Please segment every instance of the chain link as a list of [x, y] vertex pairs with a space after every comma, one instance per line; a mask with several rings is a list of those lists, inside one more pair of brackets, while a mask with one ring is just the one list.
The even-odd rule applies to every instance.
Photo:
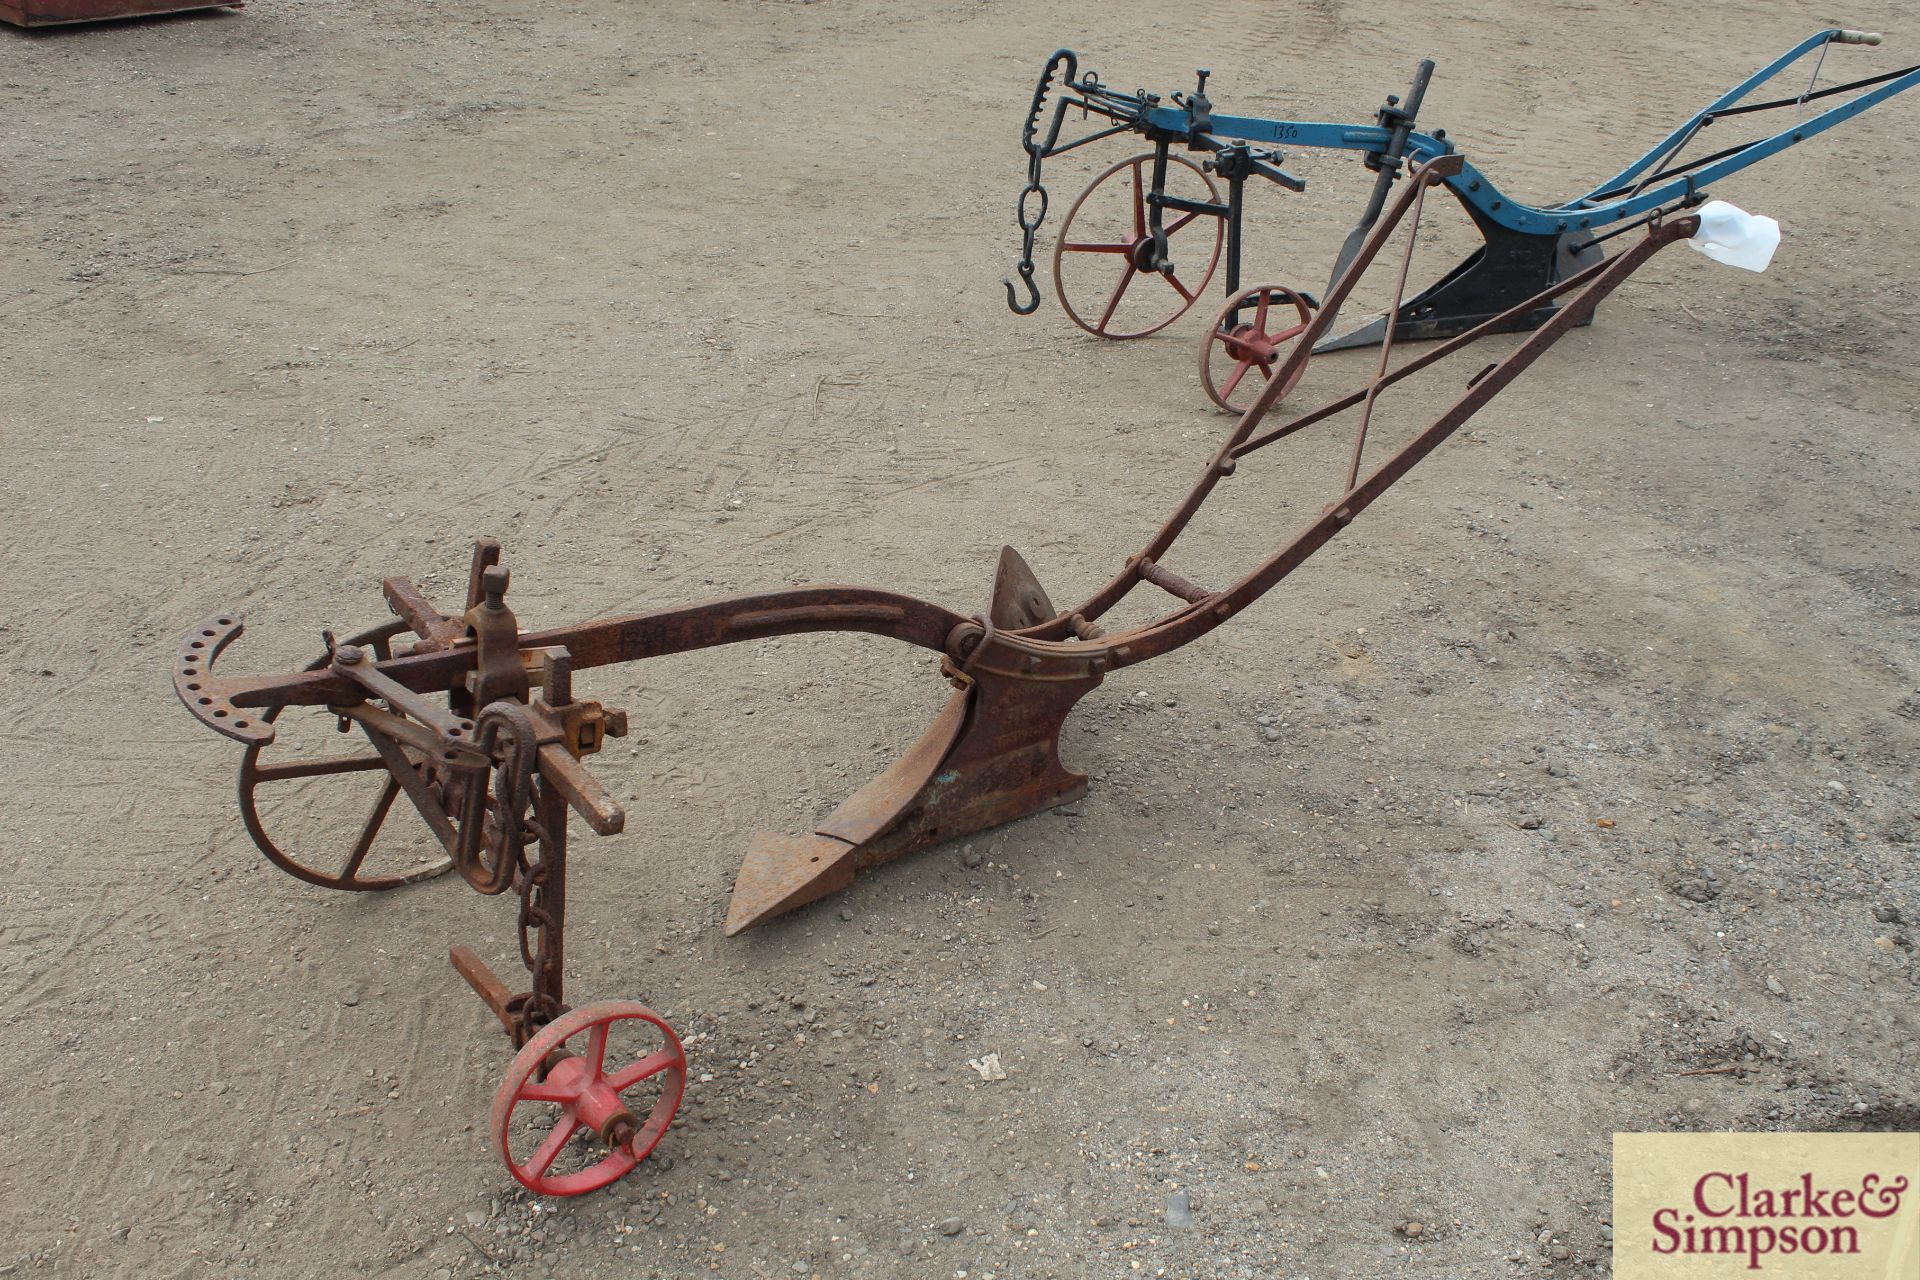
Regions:
[[549, 846], [543, 829], [530, 821], [527, 826], [527, 838], [518, 854], [515, 881], [521, 901], [516, 924], [522, 963], [533, 976], [535, 989], [515, 998], [510, 1008], [516, 1022], [515, 1044], [523, 1044], [537, 1029], [563, 1012], [563, 1006], [551, 995], [540, 991], [540, 975], [553, 967], [555, 942], [552, 917], [545, 903], [550, 864], [543, 858], [529, 863], [523, 850], [530, 845], [543, 851]]
[[475, 744], [493, 760], [492, 771], [476, 770], [464, 785], [472, 789], [464, 806], [465, 822], [454, 858], [464, 878], [479, 892], [493, 896], [511, 888], [524, 861], [524, 848], [539, 837], [529, 814], [532, 798], [532, 785], [539, 750], [536, 732], [523, 706], [507, 699], [490, 703], [476, 718]]

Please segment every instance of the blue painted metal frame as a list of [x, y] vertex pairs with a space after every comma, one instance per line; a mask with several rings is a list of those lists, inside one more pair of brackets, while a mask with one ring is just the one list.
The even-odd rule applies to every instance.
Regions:
[[[1500, 225], [1536, 235], [1599, 228], [1689, 200], [1711, 184], [1824, 131], [1919, 83], [1920, 68], [1871, 88], [1788, 129], [1750, 143], [1731, 154], [1693, 171], [1611, 200], [1599, 198], [1655, 167], [1717, 112], [1734, 106], [1760, 86], [1804, 57], [1838, 40], [1844, 33], [1838, 28], [1818, 32], [1716, 99], [1635, 162], [1583, 195], [1556, 206], [1536, 207], [1509, 198], [1470, 162], [1445, 182], [1459, 198]], [[1377, 126], [1291, 121], [1214, 114], [1209, 132], [1215, 136], [1261, 143], [1330, 150], [1377, 151], [1388, 142], [1388, 130]], [[1139, 115], [1140, 124], [1179, 137], [1188, 133], [1188, 114], [1178, 106], [1150, 106]], [[1408, 157], [1416, 164], [1453, 151], [1452, 143], [1424, 132], [1409, 134]]]

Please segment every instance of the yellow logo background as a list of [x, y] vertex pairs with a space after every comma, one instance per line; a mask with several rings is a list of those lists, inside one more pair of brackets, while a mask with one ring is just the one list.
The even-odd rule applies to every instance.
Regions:
[[[1732, 1277], [1787, 1277], [1793, 1280], [1915, 1280], [1920, 1277], [1920, 1133], [1808, 1134], [1790, 1133], [1614, 1134], [1614, 1260], [1616, 1280], [1727, 1280]], [[1884, 1213], [1897, 1191], [1898, 1209], [1878, 1218], [1854, 1206], [1864, 1187], [1869, 1191], [1863, 1207]], [[1822, 1214], [1805, 1212], [1809, 1179]], [[1840, 1252], [1857, 1237], [1858, 1253]]]

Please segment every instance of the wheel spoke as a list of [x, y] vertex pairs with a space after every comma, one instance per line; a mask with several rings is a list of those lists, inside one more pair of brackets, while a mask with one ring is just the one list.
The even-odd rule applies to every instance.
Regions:
[[607, 1083], [618, 1094], [640, 1081], [678, 1064], [682, 1059], [671, 1045], [654, 1052], [607, 1077]]
[[1130, 261], [1100, 320], [1095, 327], [1098, 332], [1104, 333], [1123, 295], [1137, 273], [1137, 269]]
[[587, 1049], [583, 1056], [589, 1071], [589, 1079], [600, 1077], [603, 1073], [605, 1053], [610, 1027], [608, 1023], [602, 1022], [594, 1025], [589, 1033]]
[[1064, 243], [1060, 246], [1063, 252], [1103, 253], [1124, 254], [1131, 252], [1133, 246], [1128, 243]]
[[1194, 212], [1188, 212], [1185, 216], [1178, 219], [1171, 225], [1164, 228], [1164, 233], [1170, 237], [1202, 215]]
[[1194, 293], [1188, 290], [1179, 281], [1176, 274], [1167, 273], [1162, 277], [1190, 304], [1194, 298]]
[[537, 1082], [530, 1079], [524, 1082], [515, 1096], [520, 1100], [566, 1104], [573, 1102], [579, 1095], [580, 1090], [547, 1082]]
[[446, 852], [451, 855], [458, 847], [459, 837], [446, 811], [398, 742], [363, 723], [361, 727], [380, 755], [390, 774], [402, 787], [420, 815], [439, 840]]
[[1263, 292], [1260, 296], [1257, 306], [1254, 328], [1257, 332], [1264, 334], [1269, 310], [1270, 297]]
[[349, 859], [337, 878], [342, 881], [352, 881], [366, 858], [400, 790], [399, 782], [390, 774], [382, 792], [363, 828]]
[[1307, 322], [1302, 322], [1269, 337], [1269, 341], [1276, 345], [1281, 342], [1294, 337], [1305, 331], [1308, 326]]
[[523, 1167], [532, 1178], [542, 1177], [550, 1167], [555, 1159], [580, 1126], [580, 1120], [569, 1110]]
[[257, 782], [271, 782], [352, 772], [367, 771], [384, 767], [383, 761], [377, 756], [340, 756], [301, 762], [276, 765], [256, 766], [254, 771]]
[[1253, 364], [1253, 360], [1249, 358], [1238, 362], [1233, 372], [1221, 386], [1220, 395], [1222, 399], [1230, 398], [1232, 394]]

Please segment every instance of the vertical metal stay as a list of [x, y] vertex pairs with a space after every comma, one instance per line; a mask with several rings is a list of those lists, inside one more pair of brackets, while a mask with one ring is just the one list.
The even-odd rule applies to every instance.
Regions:
[[[1384, 384], [1397, 326], [1388, 325], [1382, 340], [1375, 374], [1368, 384], [1348, 469], [1344, 491], [1350, 491], [1358, 481], [1367, 434], [1375, 404]], [[1391, 302], [1386, 314], [1390, 316], [1398, 315], [1403, 302], [1406, 284], [1415, 250], [1429, 184], [1422, 182], [1417, 184], [1417, 193], [1408, 222], [1407, 242], [1397, 275]]]
[[1820, 72], [1824, 64], [1824, 59], [1833, 41], [1829, 40], [1821, 45], [1806, 88], [1799, 97], [1799, 102], [1803, 104], [1814, 90], [1817, 85]]

